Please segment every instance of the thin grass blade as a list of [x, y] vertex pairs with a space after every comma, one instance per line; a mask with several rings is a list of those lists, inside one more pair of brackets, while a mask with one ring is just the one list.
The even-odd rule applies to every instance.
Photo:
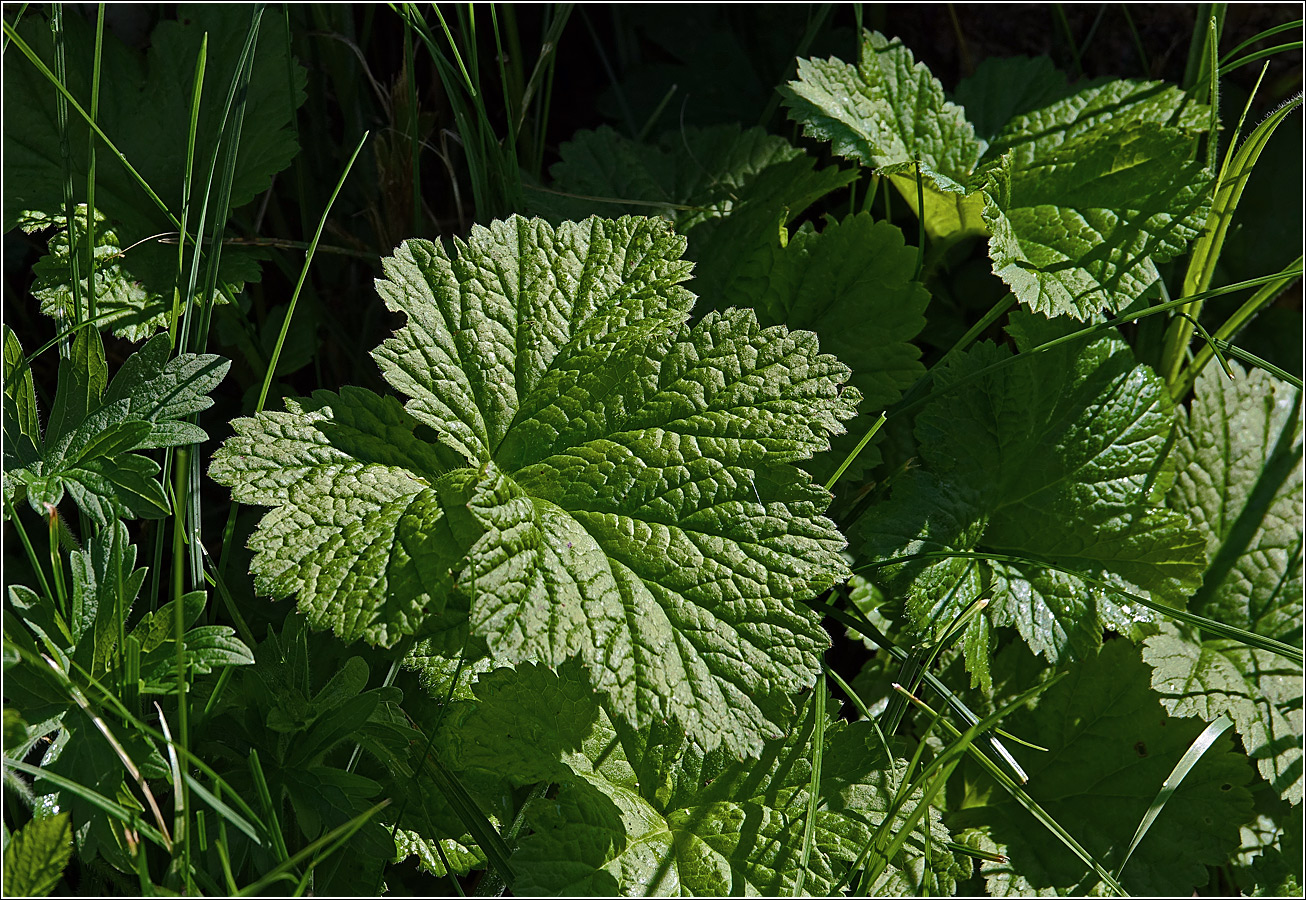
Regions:
[[1232, 720], [1222, 715], [1208, 725], [1196, 739], [1165, 780], [1138, 827], [1124, 857], [1113, 875], [1119, 879], [1133, 852], [1145, 836], [1167, 803], [1199, 760], [1221, 735], [1233, 725]]

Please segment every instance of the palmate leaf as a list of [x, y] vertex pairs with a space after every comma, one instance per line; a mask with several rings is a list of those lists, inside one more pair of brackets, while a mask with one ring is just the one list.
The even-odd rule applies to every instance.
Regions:
[[[224, 377], [231, 363], [214, 355], [186, 353], [171, 359], [167, 335], [158, 335], [125, 361], [110, 383], [99, 333], [87, 328], [77, 332], [69, 359], [60, 360], [58, 386], [44, 435], [32, 432], [36, 417], [35, 400], [24, 380], [16, 386], [15, 401], [4, 404], [4, 492], [11, 501], [23, 491], [33, 509], [44, 515], [66, 494], [101, 527], [114, 518], [166, 516], [170, 506], [155, 476], [159, 469], [154, 461], [131, 451], [182, 445], [206, 440], [205, 431], [184, 419], [212, 405], [208, 395]], [[21, 360], [21, 347], [11, 332], [6, 332], [6, 368], [11, 351]]]
[[311, 621], [341, 636], [386, 646], [464, 627], [500, 662], [541, 661], [552, 666], [579, 654], [617, 711], [639, 725], [672, 715], [705, 744], [753, 752], [778, 729], [765, 709], [770, 699], [812, 683], [827, 636], [804, 601], [847, 576], [839, 533], [822, 514], [830, 497], [793, 465], [823, 449], [856, 409], [857, 390], [839, 388], [849, 373], [806, 333], [759, 327], [752, 312], [711, 313], [691, 329], [685, 322], [694, 296], [676, 284], [689, 274], [682, 241], [660, 220], [626, 218], [551, 225], [515, 217], [474, 231], [455, 257], [424, 241], [408, 241], [386, 264], [380, 294], [409, 321], [374, 353], [389, 383], [410, 397], [406, 405], [352, 387], [234, 423], [238, 433], [217, 452], [211, 474], [243, 502], [274, 506], [251, 539], [259, 589], [280, 597], [294, 592]]
[[[1147, 367], [1138, 365], [1122, 340], [1112, 335], [1085, 345], [1065, 345], [980, 376], [978, 371], [1009, 356], [1006, 350], [982, 343], [936, 376], [937, 391], [975, 374], [972, 382], [941, 395], [920, 414], [915, 427], [925, 465], [904, 477], [887, 502], [871, 509], [857, 524], [868, 562], [930, 551], [982, 551], [1026, 558], [1028, 564], [966, 559], [921, 560], [877, 568], [868, 576], [905, 601], [909, 616], [919, 633], [935, 637], [966, 605], [984, 595], [993, 599], [986, 613], [995, 624], [1014, 624], [1031, 648], [1055, 662], [1093, 655], [1105, 626], [1129, 635], [1153, 615], [1075, 573], [1180, 606], [1197, 585], [1204, 559], [1202, 543], [1181, 514], [1158, 507], [1154, 482], [1165, 477], [1166, 445], [1174, 416], [1166, 387]], [[1058, 335], [1057, 327], [1028, 314], [1017, 314], [1010, 329], [1023, 351]], [[983, 668], [971, 673], [983, 681]]]
[[[1302, 453], [1300, 392], [1260, 370], [1245, 372], [1234, 362], [1232, 381], [1211, 365], [1199, 377], [1191, 413], [1185, 416], [1177, 446], [1179, 469], [1168, 505], [1188, 515], [1205, 539], [1211, 562], [1190, 607], [1196, 612], [1228, 624], [1287, 641], [1300, 642], [1302, 607]], [[1145, 658], [1153, 667], [1152, 683], [1172, 713], [1214, 719], [1223, 713], [1230, 715], [1264, 778], [1286, 799], [1297, 805], [1303, 797], [1303, 750], [1302, 674], [1300, 668], [1271, 654], [1221, 640], [1209, 640], [1172, 629], [1148, 640]]]
[[[796, 887], [811, 778], [815, 705], [809, 701], [781, 738], [767, 742], [758, 761], [733, 759], [723, 747], [706, 753], [672, 723], [658, 723], [638, 732], [603, 710], [579, 667], [567, 663], [555, 673], [530, 664], [482, 676], [476, 687], [477, 703], [452, 713], [446, 732], [453, 760], [470, 771], [505, 772], [518, 784], [558, 783], [557, 798], [536, 800], [526, 813], [533, 832], [521, 840], [513, 859], [520, 877], [515, 888], [524, 893], [575, 895], [789, 895]], [[815, 895], [828, 895], [865, 846], [889, 809], [895, 777], [883, 753], [872, 749], [874, 738], [867, 722], [848, 725], [832, 714], [826, 728], [814, 845], [803, 887]], [[928, 833], [920, 822], [874, 889], [878, 893], [912, 893], [920, 890], [925, 853], [940, 880], [929, 887], [949, 893], [959, 869], [945, 845], [947, 833], [931, 809]], [[837, 707], [827, 696], [827, 711]]]
[[983, 131], [995, 135], [990, 142], [978, 138], [964, 108], [946, 100], [941, 84], [900, 43], [868, 30], [857, 68], [835, 59], [799, 61], [798, 79], [781, 89], [795, 119], [814, 138], [829, 140], [834, 151], [888, 175], [913, 209], [917, 208], [917, 170], [925, 193], [924, 225], [935, 241], [988, 232], [993, 268], [1026, 307], [1053, 316], [1069, 315], [1084, 321], [1103, 308], [1119, 312], [1158, 279], [1155, 264], [1181, 253], [1206, 221], [1210, 176], [1195, 159], [1197, 137], [1205, 127], [1202, 109], [1178, 90], [1159, 83], [1120, 81], [1092, 85], [1059, 100], [1065, 86], [1047, 74], [1048, 67], [1029, 62], [992, 68], [986, 79], [1010, 78], [1013, 71], [1026, 71], [1031, 83], [1007, 94], [1003, 105], [976, 111]]
[[[1017, 711], [1003, 725], [1048, 752], [1011, 748], [1029, 775], [1026, 792], [1109, 870], [1115, 870], [1150, 802], [1204, 726], [1200, 720], [1168, 717], [1148, 685], [1147, 669], [1135, 646], [1124, 640], [1108, 641], [1097, 656], [1072, 665], [1069, 676], [1047, 690], [1032, 709]], [[1209, 749], [1187, 775], [1130, 858], [1120, 880], [1133, 895], [1185, 895], [1208, 881], [1208, 865], [1220, 865], [1238, 845], [1239, 825], [1253, 818], [1252, 797], [1246, 786], [1253, 772], [1224, 736]], [[1006, 793], [989, 784], [987, 775], [976, 773], [967, 795], [986, 799], [954, 814], [953, 826], [983, 828], [1012, 863], [981, 865], [993, 896], [1043, 894], [1081, 895], [1098, 881], [1085, 864]]]

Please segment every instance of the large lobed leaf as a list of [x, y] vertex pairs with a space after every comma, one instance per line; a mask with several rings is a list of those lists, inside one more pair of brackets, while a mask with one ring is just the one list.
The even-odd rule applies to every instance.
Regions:
[[[505, 772], [517, 783], [551, 782], [560, 785], [556, 798], [534, 802], [526, 813], [533, 832], [521, 840], [513, 859], [521, 876], [515, 888], [525, 893], [573, 895], [791, 895], [802, 871], [806, 891], [827, 896], [845, 875], [888, 812], [899, 771], [890, 768], [867, 723], [849, 725], [828, 714], [823, 745], [816, 747], [813, 697], [782, 737], [767, 742], [759, 760], [736, 761], [722, 748], [706, 753], [670, 722], [635, 732], [607, 713], [575, 665], [564, 666], [555, 674], [530, 664], [482, 676], [476, 687], [477, 704], [454, 713], [446, 734], [456, 763], [472, 771]], [[925, 854], [938, 878], [929, 888], [949, 892], [959, 869], [946, 847], [947, 833], [931, 810], [928, 828], [919, 822], [874, 889], [878, 892], [909, 893], [921, 890]], [[815, 754], [823, 756], [813, 848], [805, 871], [800, 858]]]
[[[958, 612], [981, 595], [993, 599], [987, 611], [995, 624], [1014, 624], [1030, 647], [1055, 662], [1093, 655], [1105, 626], [1130, 635], [1152, 614], [1092, 582], [1103, 582], [1174, 605], [1182, 605], [1200, 578], [1204, 548], [1181, 514], [1159, 507], [1153, 497], [1155, 481], [1162, 477], [1173, 416], [1166, 386], [1146, 367], [1137, 364], [1121, 338], [1106, 335], [1086, 345], [1064, 344], [988, 371], [1010, 359], [1008, 350], [982, 343], [936, 375], [937, 398], [919, 415], [915, 428], [925, 466], [903, 477], [886, 503], [872, 508], [857, 525], [869, 561], [883, 563], [899, 556], [929, 552], [974, 551], [1005, 554], [1023, 561], [924, 559], [878, 567], [871, 577], [906, 602], [908, 616], [920, 633], [936, 637]], [[1017, 314], [1010, 329], [1024, 352], [1060, 333], [1057, 327], [1027, 314]], [[985, 679], [982, 654], [976, 654], [974, 676]]]
[[[1191, 412], [1184, 416], [1177, 447], [1179, 469], [1168, 505], [1188, 515], [1205, 540], [1210, 562], [1191, 607], [1200, 614], [1274, 638], [1300, 643], [1302, 607], [1302, 456], [1300, 391], [1259, 370], [1244, 371], [1235, 363], [1230, 363], [1235, 379], [1229, 380], [1212, 364], [1199, 376]], [[1300, 667], [1269, 653], [1217, 639], [1205, 639], [1171, 628], [1147, 641], [1145, 658], [1153, 667], [1152, 683], [1171, 712], [1212, 720], [1224, 713], [1232, 719], [1262, 775], [1282, 797], [1297, 805], [1303, 797], [1303, 749], [1302, 675]]]
[[211, 473], [241, 501], [274, 507], [251, 539], [260, 590], [279, 596], [295, 593], [311, 621], [351, 640], [387, 645], [465, 627], [499, 662], [541, 661], [553, 667], [578, 654], [619, 713], [638, 725], [673, 716], [704, 744], [757, 753], [763, 737], [777, 735], [770, 699], [812, 683], [827, 636], [803, 602], [847, 576], [840, 535], [822, 513], [830, 497], [794, 465], [824, 448], [855, 410], [857, 390], [839, 388], [849, 373], [806, 333], [759, 327], [751, 311], [712, 312], [691, 329], [685, 322], [694, 297], [676, 284], [689, 274], [681, 240], [661, 221], [629, 218], [561, 224], [516, 218], [474, 230], [455, 257], [424, 241], [409, 241], [389, 260], [378, 290], [409, 321], [374, 353], [388, 381], [410, 398], [406, 404], [352, 387], [236, 422], [237, 434], [216, 453]]

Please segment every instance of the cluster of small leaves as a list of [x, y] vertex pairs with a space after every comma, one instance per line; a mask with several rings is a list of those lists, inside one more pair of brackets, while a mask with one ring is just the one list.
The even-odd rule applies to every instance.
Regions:
[[[197, 675], [254, 662], [249, 650], [226, 625], [195, 625], [208, 600], [204, 591], [191, 592], [142, 616], [128, 632], [125, 627], [148, 571], [136, 567], [136, 549], [123, 522], [117, 520], [97, 533], [84, 548], [70, 553], [71, 584], [70, 615], [64, 616], [36, 592], [19, 584], [8, 586], [8, 607], [21, 617], [27, 629], [6, 628], [6, 692], [21, 699], [21, 712], [35, 725], [25, 726], [17, 746], [6, 746], [6, 753], [20, 758], [40, 743], [49, 742], [41, 760], [41, 769], [107, 797], [132, 796], [125, 790], [126, 772], [115, 747], [101, 738], [90, 718], [79, 713], [84, 703], [102, 701], [95, 691], [113, 685], [118, 696], [134, 702], [146, 695], [165, 695], [175, 690], [178, 653], [175, 629], [179, 618], [185, 643], [182, 663]], [[121, 830], [101, 813], [95, 798], [37, 778], [34, 787], [45, 812], [68, 811], [77, 824], [76, 845], [84, 860], [99, 854], [117, 866], [130, 868], [132, 855]], [[116, 738], [147, 778], [167, 778], [160, 745], [131, 729]]]
[[[1085, 320], [1103, 308], [1119, 311], [1141, 296], [1159, 277], [1154, 263], [1180, 255], [1207, 219], [1210, 177], [1196, 158], [1197, 139], [1207, 120], [1203, 109], [1176, 88], [1153, 82], [1111, 81], [1070, 94], [1062, 75], [1026, 59], [991, 59], [957, 90], [960, 97], [1003, 96], [1003, 102], [983, 105], [975, 115], [982, 137], [962, 106], [945, 99], [943, 87], [901, 43], [867, 31], [856, 67], [837, 60], [799, 60], [798, 78], [781, 89], [793, 117], [808, 135], [830, 141], [833, 151], [889, 176], [914, 209], [918, 201], [917, 177], [924, 180], [926, 229], [937, 239], [987, 233], [994, 270], [1028, 309]], [[992, 87], [1020, 81], [1021, 89], [994, 93]]]
[[3, 483], [7, 517], [14, 502], [25, 495], [33, 510], [46, 515], [67, 495], [100, 527], [117, 518], [157, 518], [166, 515], [171, 507], [157, 479], [158, 463], [134, 451], [204, 442], [208, 435], [186, 418], [212, 405], [208, 393], [221, 382], [231, 363], [210, 354], [182, 354], [171, 358], [168, 337], [159, 334], [128, 359], [110, 382], [100, 333], [88, 327], [77, 332], [69, 358], [60, 360], [58, 387], [44, 431], [40, 426], [34, 382], [16, 334], [4, 327], [5, 408], [2, 420], [5, 438]]

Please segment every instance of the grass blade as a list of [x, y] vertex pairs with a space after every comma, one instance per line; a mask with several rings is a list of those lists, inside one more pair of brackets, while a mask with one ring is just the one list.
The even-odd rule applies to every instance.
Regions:
[[289, 303], [289, 307], [283, 320], [277, 340], [270, 358], [258, 399], [254, 411], [255, 416], [262, 411], [278, 361], [290, 328], [296, 306], [331, 210], [357, 158], [369, 136], [370, 132], [364, 132], [341, 174], [321, 216], [314, 236], [309, 245], [300, 274]]
[[[908, 652], [897, 646], [877, 628], [863, 617], [851, 615], [845, 611], [831, 605], [817, 602], [813, 604], [820, 611], [866, 637], [874, 641], [901, 662], [905, 662], [909, 657]], [[980, 720], [949, 688], [930, 671], [922, 668], [921, 679], [943, 698], [953, 712], [969, 724]], [[995, 735], [989, 735], [988, 740], [993, 751], [1009, 765], [1022, 784], [1028, 781], [1028, 776]]]
[[1196, 739], [1165, 780], [1139, 825], [1121, 863], [1116, 869], [1114, 875], [1118, 879], [1131, 856], [1167, 803], [1199, 760], [1221, 735], [1234, 724], [1227, 716], [1222, 715], [1207, 726]]
[[306, 879], [313, 868], [341, 847], [351, 836], [391, 802], [387, 798], [328, 832], [280, 864], [261, 878], [239, 891], [238, 896], [255, 896], [277, 881], [293, 879], [291, 871], [302, 862], [310, 859], [307, 870], [300, 880]]
[[815, 840], [815, 821], [820, 800], [820, 786], [826, 722], [826, 679], [823, 671], [818, 677], [812, 700], [815, 718], [812, 740], [812, 769], [810, 779], [805, 823], [798, 872], [792, 892], [793, 897], [802, 896], [803, 886]]
[[[1281, 271], [1279, 280], [1262, 285], [1245, 303], [1222, 324], [1212, 337], [1214, 341], [1228, 342], [1233, 339], [1252, 318], [1300, 278], [1304, 258], [1300, 256]], [[1215, 354], [1215, 348], [1210, 344], [1203, 344], [1192, 360], [1181, 373], [1172, 396], [1185, 397], [1191, 391], [1197, 378]]]
[[[1195, 298], [1209, 288], [1229, 229], [1246, 185], [1269, 140], [1286, 117], [1303, 102], [1300, 94], [1280, 106], [1260, 123], [1240, 146], [1227, 152], [1217, 179], [1212, 205], [1204, 230], [1193, 246], [1190, 263], [1184, 279], [1183, 295], [1193, 300], [1181, 310], [1196, 320], [1200, 314], [1202, 301]], [[1171, 387], [1172, 397], [1182, 381], [1180, 374], [1194, 329], [1190, 322], [1177, 317], [1170, 325], [1166, 335], [1160, 372]], [[1250, 96], [1234, 135], [1236, 140], [1251, 104]]]
[[1134, 594], [1108, 582], [1050, 562], [1016, 557], [1008, 555], [966, 551], [933, 551], [917, 554], [909, 554], [858, 567], [855, 571], [866, 571], [917, 559], [936, 558], [956, 558], [987, 559], [1012, 564], [1037, 566], [1074, 575], [1086, 582], [1120, 595], [1153, 611], [1219, 636], [1237, 641], [1247, 646], [1268, 651], [1302, 665], [1306, 660], [1303, 650], [1279, 641], [1232, 626]]
[[207, 789], [202, 783], [188, 773], [183, 776], [192, 793], [208, 805], [226, 821], [250, 838], [256, 845], [263, 846], [264, 842], [260, 836], [257, 829], [245, 818], [238, 813], [229, 805]]
[[453, 773], [446, 769], [431, 752], [423, 755], [422, 768], [431, 778], [453, 808], [461, 823], [467, 828], [504, 884], [511, 890], [515, 880], [515, 872], [509, 862], [511, 851], [506, 842]]
[[[1115, 877], [1109, 872], [1071, 835], [1018, 784], [999, 768], [991, 760], [972, 745], [967, 751], [1003, 789], [1041, 824], [1096, 873], [1106, 885], [1120, 896], [1129, 896]], [[955, 735], [961, 734], [951, 723], [941, 720], [943, 727]]]
[[164, 849], [168, 849], [170, 843], [160, 831], [141, 820], [139, 811], [127, 808], [88, 787], [51, 771], [32, 765], [20, 760], [4, 757], [3, 763], [6, 768], [13, 769], [49, 782], [63, 791], [67, 791], [132, 829]]

